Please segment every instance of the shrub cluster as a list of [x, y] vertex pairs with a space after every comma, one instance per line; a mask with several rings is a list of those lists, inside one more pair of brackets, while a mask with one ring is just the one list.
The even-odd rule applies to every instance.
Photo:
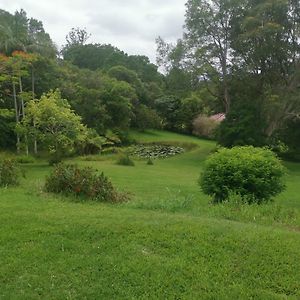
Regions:
[[19, 184], [19, 180], [21, 173], [21, 171], [16, 161], [12, 159], [3, 159], [1, 160], [0, 161], [0, 186], [10, 186], [17, 185]]
[[229, 199], [231, 194], [237, 194], [250, 203], [260, 203], [265, 202], [284, 190], [285, 186], [282, 180], [285, 170], [276, 156], [271, 150], [249, 146], [235, 147], [231, 149], [220, 149], [218, 152], [211, 155], [206, 162], [205, 168], [199, 180], [199, 183], [204, 193], [214, 197], [214, 202], [221, 202]]
[[48, 159], [48, 162], [50, 166], [53, 166], [62, 162], [63, 156], [60, 152], [53, 152], [55, 153], [51, 153]]
[[80, 196], [84, 198], [88, 198], [93, 200], [107, 202], [119, 202], [126, 199], [124, 195], [117, 193], [112, 184], [108, 179], [103, 173], [99, 174], [95, 171], [97, 170], [88, 167], [80, 168], [76, 165], [59, 163], [61, 164], [57, 164], [51, 174], [46, 178], [45, 189], [47, 192], [58, 193]]
[[131, 158], [127, 155], [122, 154], [122, 155], [119, 156], [117, 160], [117, 164], [119, 165], [126, 166], [133, 166], [135, 165], [133, 160], [131, 160]]

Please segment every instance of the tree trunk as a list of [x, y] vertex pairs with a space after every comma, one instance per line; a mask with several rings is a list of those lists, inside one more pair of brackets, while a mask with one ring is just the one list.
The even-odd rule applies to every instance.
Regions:
[[[32, 85], [32, 100], [36, 99], [35, 98], [35, 81], [34, 66], [32, 65], [31, 73]], [[38, 153], [38, 146], [36, 137], [34, 137], [34, 154], [37, 155]], [[36, 126], [35, 122], [35, 120], [33, 125], [35, 129]]]
[[[21, 100], [22, 116], [23, 119], [25, 116], [25, 109], [24, 100], [22, 94], [23, 92], [22, 79], [20, 75], [19, 80], [19, 85], [21, 97], [20, 96]], [[28, 138], [26, 134], [25, 136], [25, 148], [26, 154], [28, 157], [29, 153], [28, 142]]]
[[223, 94], [224, 92], [223, 98], [225, 111], [226, 115], [229, 111], [230, 109], [230, 99], [228, 83], [228, 79], [227, 60], [227, 49], [224, 49], [223, 52], [222, 56], [220, 60], [222, 70], [223, 84]]
[[34, 68], [32, 65], [32, 75], [31, 73], [32, 77], [31, 75], [32, 79], [32, 98], [34, 101], [35, 97], [35, 77], [34, 72]]
[[223, 79], [225, 80], [224, 83], [224, 100], [225, 110], [225, 114], [227, 114], [229, 112], [230, 108], [230, 97], [228, 88], [227, 79]]
[[20, 76], [19, 79], [19, 87], [20, 91], [21, 107], [21, 112], [23, 119], [25, 116], [25, 109], [24, 102], [22, 94], [23, 93], [22, 80]]
[[36, 138], [34, 140], [34, 154], [37, 155], [38, 153], [38, 146]]
[[[37, 139], [35, 135], [37, 134], [35, 132], [34, 137], [34, 154], [37, 155], [38, 153], [38, 148]], [[33, 119], [33, 125], [35, 129], [36, 127], [36, 122], [34, 118]]]
[[[16, 122], [16, 126], [19, 122], [19, 118], [18, 105], [16, 93], [16, 88], [14, 80], [12, 83], [13, 91], [13, 95], [15, 111]], [[17, 149], [17, 153], [21, 152], [20, 151], [20, 138], [18, 133], [16, 134], [17, 136], [17, 145], [16, 143]]]

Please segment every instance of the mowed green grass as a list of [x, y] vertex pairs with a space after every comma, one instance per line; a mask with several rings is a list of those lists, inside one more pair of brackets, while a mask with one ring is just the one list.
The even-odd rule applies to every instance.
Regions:
[[300, 164], [288, 163], [287, 190], [276, 198], [274, 203], [258, 207], [231, 205], [211, 206], [208, 198], [202, 194], [197, 183], [205, 158], [216, 147], [214, 142], [163, 132], [152, 131], [147, 133], [133, 133], [136, 139], [143, 142], [160, 141], [195, 143], [199, 146], [184, 154], [172, 158], [155, 161], [153, 166], [148, 166], [145, 161], [137, 160], [134, 167], [117, 166], [114, 157], [109, 156], [103, 161], [85, 161], [78, 159], [71, 160], [81, 165], [91, 165], [109, 176], [118, 189], [131, 193], [132, 200], [126, 204], [113, 205], [89, 202], [83, 203], [76, 199], [46, 194], [42, 189], [45, 176], [51, 171], [45, 162], [24, 166], [26, 177], [18, 188], [0, 189], [0, 299], [291, 299], [300, 299], [300, 247], [299, 194]]

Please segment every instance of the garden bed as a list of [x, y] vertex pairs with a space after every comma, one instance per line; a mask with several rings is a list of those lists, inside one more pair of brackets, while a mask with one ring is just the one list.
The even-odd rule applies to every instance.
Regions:
[[134, 146], [130, 151], [130, 154], [141, 158], [165, 158], [174, 156], [185, 152], [185, 149], [181, 147], [177, 146], [170, 145], [156, 144], [142, 144]]

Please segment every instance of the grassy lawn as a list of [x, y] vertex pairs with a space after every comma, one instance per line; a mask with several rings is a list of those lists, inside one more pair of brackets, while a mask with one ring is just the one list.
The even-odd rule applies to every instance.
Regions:
[[204, 160], [215, 147], [213, 142], [165, 132], [152, 131], [147, 133], [132, 133], [135, 139], [141, 142], [165, 141], [183, 143], [193, 143], [198, 145], [190, 151], [172, 158], [157, 160], [149, 167], [144, 160], [136, 160], [134, 167], [119, 166], [115, 164], [115, 157], [109, 156], [104, 160], [86, 161], [79, 159], [71, 160], [81, 165], [91, 165], [109, 176], [118, 189], [132, 193], [132, 200], [128, 203], [116, 205], [89, 203], [82, 203], [73, 199], [45, 194], [42, 189], [44, 178], [51, 171], [45, 162], [23, 166], [27, 174], [18, 188], [0, 189], [0, 255], [1, 259], [0, 278], [0, 299], [288, 299], [300, 299], [300, 184], [300, 164], [288, 163], [287, 190], [276, 198], [273, 203], [261, 206], [211, 205], [208, 197], [204, 196], [199, 189], [197, 182]]

